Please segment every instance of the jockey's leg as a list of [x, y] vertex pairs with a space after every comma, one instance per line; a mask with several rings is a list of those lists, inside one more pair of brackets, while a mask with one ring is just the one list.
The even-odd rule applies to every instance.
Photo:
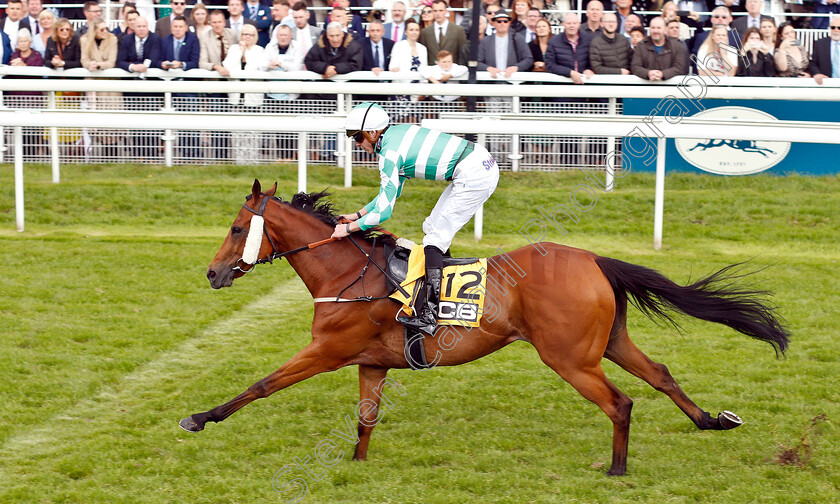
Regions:
[[438, 305], [440, 301], [442, 274], [443, 263], [441, 250], [436, 246], [432, 245], [424, 246], [425, 258], [425, 279], [426, 297], [424, 306], [420, 314], [413, 317], [400, 317], [399, 320], [408, 327], [425, 333], [433, 336], [437, 328]]

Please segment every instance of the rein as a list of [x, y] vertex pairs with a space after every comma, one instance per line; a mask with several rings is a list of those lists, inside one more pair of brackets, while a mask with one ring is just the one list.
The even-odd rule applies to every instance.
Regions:
[[[247, 263], [242, 256], [232, 269], [246, 274], [254, 270], [256, 265], [268, 263], [273, 264], [274, 259], [281, 259], [286, 256], [315, 248], [340, 239], [341, 238], [329, 238], [284, 252], [279, 252], [267, 229], [263, 216], [267, 202], [274, 198], [264, 197], [257, 211], [243, 204], [243, 208], [253, 213], [262, 220], [262, 234], [267, 237], [272, 248], [272, 252], [265, 258], [255, 260], [249, 270], [243, 270], [239, 262]], [[370, 256], [376, 246], [375, 237], [370, 253], [366, 252], [352, 236], [348, 234], [347, 238], [367, 257], [367, 262], [358, 278], [339, 292], [335, 298], [316, 298], [316, 302], [332, 301], [336, 302], [369, 301], [387, 298], [387, 295], [379, 297], [363, 296], [352, 299], [340, 299], [342, 293], [361, 280], [364, 293], [364, 276], [371, 263], [406, 297], [411, 297], [399, 283], [394, 279]], [[250, 233], [245, 246], [251, 237]]]

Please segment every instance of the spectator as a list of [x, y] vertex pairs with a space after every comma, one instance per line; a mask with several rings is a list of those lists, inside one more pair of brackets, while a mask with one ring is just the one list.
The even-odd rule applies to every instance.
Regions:
[[[265, 57], [268, 70], [275, 71], [280, 71], [293, 72], [302, 70], [304, 55], [297, 43], [292, 37], [292, 29], [285, 25], [279, 25], [275, 31], [275, 39], [269, 43], [265, 50]], [[295, 94], [268, 94], [269, 98], [286, 101], [295, 99], [299, 96]]]
[[[397, 73], [418, 72], [422, 74], [428, 66], [427, 48], [419, 42], [421, 30], [419, 24], [412, 18], [408, 18], [405, 24], [405, 39], [395, 43], [392, 49], [389, 71]], [[395, 112], [395, 118], [406, 119], [415, 112], [416, 104], [419, 100], [419, 95], [396, 95], [389, 99], [403, 104]], [[395, 83], [416, 83], [420, 80], [402, 79], [394, 79]]]
[[132, 8], [124, 8], [131, 3], [127, 2], [126, 3], [120, 13], [120, 19], [122, 20], [118, 26], [112, 32], [118, 39], [121, 43], [126, 34], [133, 33], [133, 24], [139, 15], [138, 11]]
[[840, 17], [832, 17], [829, 28], [829, 36], [821, 38], [815, 42], [813, 48], [814, 52], [813, 59], [810, 65], [810, 71], [818, 85], [822, 85], [825, 78], [840, 78]]
[[761, 20], [772, 19], [770, 16], [762, 15], [761, 10], [763, 6], [763, 0], [746, 0], [746, 4], [745, 4], [747, 15], [738, 17], [737, 19], [732, 22], [731, 27], [736, 31], [738, 35], [745, 34], [748, 28], [753, 28], [760, 29]]
[[528, 43], [534, 62], [534, 66], [532, 71], [539, 72], [546, 72], [545, 57], [549, 41], [552, 36], [550, 22], [545, 18], [540, 18], [537, 22], [535, 28], [536, 38]]
[[525, 18], [525, 29], [523, 33], [526, 42], [530, 43], [537, 38], [536, 27], [539, 20], [544, 18], [538, 9], [532, 7], [527, 11]]
[[211, 29], [209, 23], [209, 13], [206, 6], [202, 3], [195, 4], [191, 10], [190, 17], [191, 22], [189, 28], [200, 40], [202, 35], [207, 31]]
[[807, 49], [803, 46], [801, 41], [796, 39], [796, 34], [791, 22], [786, 22], [779, 26], [778, 32], [779, 36], [774, 56], [779, 77], [812, 77], [808, 72], [810, 64], [810, 59]]
[[666, 21], [666, 36], [673, 39], [679, 41], [679, 44], [683, 51], [683, 54], [686, 60], [689, 61], [690, 53], [687, 46], [686, 42], [680, 39], [681, 26], [683, 26], [680, 22], [680, 18], [674, 18]]
[[306, 55], [311, 48], [318, 43], [319, 37], [322, 33], [321, 29], [309, 23], [310, 13], [307, 9], [306, 3], [302, 1], [297, 1], [292, 8], [292, 14], [294, 22], [293, 36], [298, 45], [302, 54]]
[[490, 27], [486, 17], [482, 16], [479, 19], [479, 26], [478, 35], [479, 43], [485, 37], [489, 26], [489, 30], [492, 31], [492, 27]]
[[778, 36], [775, 20], [771, 19], [766, 19], [761, 22], [760, 31], [763, 43], [769, 48], [769, 54], [773, 55], [774, 53]]
[[394, 41], [384, 38], [385, 31], [383, 23], [378, 20], [372, 20], [368, 26], [368, 35], [362, 43], [363, 53], [363, 61], [362, 70], [371, 71], [377, 76], [385, 69], [389, 68], [392, 49], [394, 45]]
[[650, 20], [650, 34], [648, 38], [637, 45], [634, 52], [631, 67], [632, 73], [640, 78], [653, 81], [666, 80], [678, 75], [683, 75], [687, 73], [687, 63], [679, 46], [679, 41], [666, 37], [664, 20], [660, 16]]
[[52, 36], [47, 42], [46, 53], [44, 59], [45, 66], [52, 68], [63, 68], [65, 69], [81, 67], [81, 53], [78, 39], [74, 33], [70, 22], [65, 18], [60, 18], [57, 22]]
[[[244, 6], [243, 16], [252, 21], [257, 28], [258, 32], [257, 44], [263, 48], [268, 44], [271, 39], [272, 29], [274, 27], [273, 16], [275, 9], [273, 5], [267, 3], [263, 3], [263, 0], [247, 0]], [[280, 0], [284, 5], [284, 13], [280, 17], [280, 21], [288, 15], [289, 5], [288, 0]], [[280, 8], [280, 2], [276, 2], [279, 10]]]
[[[672, 20], [676, 19], [679, 23], [679, 32], [678, 39], [682, 41], [687, 41], [694, 38], [690, 28], [694, 28], [694, 34], [702, 32], [703, 26], [700, 21], [700, 17], [698, 13], [694, 11], [689, 11], [687, 15], [679, 16], [677, 4], [673, 1], [668, 1], [663, 4], [661, 11], [661, 15], [667, 24]], [[686, 42], [687, 48], [693, 47], [693, 41], [690, 43]]]
[[83, 14], [86, 21], [85, 24], [80, 27], [78, 34], [80, 37], [88, 32], [88, 30], [92, 28], [93, 21], [98, 18], [102, 17], [102, 10], [96, 0], [89, 0], [84, 3], [83, 10]]
[[564, 32], [552, 38], [549, 42], [545, 57], [547, 71], [556, 74], [571, 78], [575, 84], [584, 84], [584, 78], [588, 79], [593, 75], [589, 61], [589, 47], [592, 40], [586, 35], [579, 32], [580, 22], [576, 13], [569, 13], [564, 16], [563, 21]]
[[427, 49], [429, 53], [429, 64], [434, 64], [432, 59], [440, 50], [448, 50], [452, 54], [455, 63], [462, 64], [466, 63], [468, 45], [464, 28], [448, 21], [448, 5], [446, 0], [433, 0], [432, 9], [434, 20], [433, 25], [422, 30], [420, 41]]
[[[114, 68], [117, 60], [119, 41], [115, 34], [108, 32], [107, 24], [102, 18], [98, 18], [93, 21], [91, 30], [80, 38], [82, 66], [92, 72]], [[119, 145], [124, 137], [115, 130], [103, 129], [95, 129], [91, 133], [96, 144], [101, 146], [101, 155], [106, 161], [111, 161], [119, 157], [120, 153]], [[86, 100], [91, 110], [119, 110], [123, 109], [122, 92], [86, 92]]]
[[344, 74], [361, 70], [363, 62], [362, 48], [358, 42], [354, 41], [352, 34], [342, 32], [342, 26], [337, 22], [330, 22], [327, 26], [325, 33], [320, 37], [317, 44], [307, 54], [304, 59], [305, 66], [309, 70], [321, 74], [323, 79], [328, 79], [338, 74]]
[[526, 30], [526, 23], [527, 13], [531, 8], [530, 0], [513, 0], [512, 4], [511, 21], [509, 32], [514, 33], [520, 33], [520, 34]]
[[434, 17], [430, 1], [428, 3], [425, 1], [421, 4], [420, 11], [420, 22], [421, 30], [433, 26], [434, 22]]
[[295, 27], [295, 22], [291, 12], [291, 6], [288, 0], [275, 0], [270, 12], [271, 12], [271, 23], [268, 32], [271, 35], [264, 46], [266, 48], [268, 43], [276, 41], [276, 36], [275, 31], [279, 25], [285, 25], [292, 29]]
[[[36, 66], [40, 67], [44, 65], [44, 60], [40, 53], [32, 49], [32, 35], [28, 28], [22, 28], [18, 34], [18, 42], [17, 49], [11, 55], [8, 64], [12, 66]], [[22, 92], [25, 93], [32, 93], [30, 92]]]
[[27, 14], [26, 19], [30, 27], [30, 33], [33, 39], [33, 44], [35, 41], [35, 36], [40, 34], [41, 30], [39, 19], [40, 13], [44, 10], [43, 7], [42, 0], [28, 0], [27, 5]]
[[601, 32], [601, 28], [602, 18], [604, 14], [604, 5], [598, 0], [590, 0], [586, 8], [586, 21], [581, 30], [583, 32], [593, 37]]
[[0, 29], [0, 39], [2, 39], [0, 42], [0, 64], [8, 64], [10, 60], [10, 57], [13, 51], [11, 47], [9, 37]]
[[401, 1], [396, 1], [392, 4], [391, 11], [391, 22], [389, 22], [384, 25], [385, 37], [392, 41], [397, 42], [405, 39], [406, 4]]
[[483, 27], [480, 24], [479, 30], [479, 34], [483, 36], [492, 35], [495, 29], [493, 27], [492, 20], [496, 13], [501, 10], [501, 6], [497, 4], [489, 4], [491, 5], [484, 6], [485, 10], [484, 15], [479, 17], [480, 23], [483, 17], [484, 24]]
[[[18, 34], [18, 43], [17, 48], [10, 56], [7, 63], [12, 66], [27, 66], [42, 67], [44, 62], [41, 54], [31, 47], [32, 39], [31, 32], [26, 28], [22, 28]], [[42, 91], [6, 91], [8, 106], [24, 108], [43, 108], [45, 105]], [[28, 128], [23, 128], [23, 153], [26, 157], [35, 155], [42, 141], [38, 132], [42, 129]], [[17, 76], [6, 76], [5, 79], [26, 78]], [[4, 55], [9, 54], [4, 51]]]
[[[488, 71], [493, 78], [508, 78], [518, 71], [529, 71], [533, 65], [533, 58], [530, 51], [521, 35], [514, 33], [510, 30], [511, 18], [505, 9], [501, 9], [494, 15], [493, 22], [495, 32], [492, 36], [488, 36], [480, 42], [478, 54], [478, 71]], [[510, 97], [504, 98], [491, 97], [491, 101], [501, 101], [510, 102]]]
[[[728, 31], [728, 43], [731, 47], [736, 48], [738, 47], [740, 42], [737, 38], [735, 32], [729, 31], [730, 25], [732, 21], [732, 16], [730, 10], [724, 6], [717, 6], [712, 12], [711, 22], [713, 27], [717, 25], [724, 25]], [[693, 47], [693, 53], [697, 54], [703, 43], [709, 35], [710, 31], [704, 31], [706, 32], [696, 33], [695, 35]]]
[[[677, 4], [677, 10], [688, 11], [691, 13], [705, 12], [709, 12], [715, 7], [715, 0], [676, 0]], [[702, 24], [707, 22], [709, 18], [708, 16], [698, 16], [697, 21]]]
[[734, 76], [737, 70], [738, 62], [738, 57], [723, 47], [727, 45], [728, 39], [728, 33], [726, 27], [722, 25], [717, 25], [712, 28], [709, 35], [699, 49], [697, 56], [697, 66], [698, 74], [702, 76]]
[[56, 19], [54, 15], [51, 11], [44, 9], [39, 15], [38, 25], [40, 26], [40, 33], [34, 35], [32, 43], [33, 49], [37, 50], [44, 57], [46, 54], [46, 48], [47, 42], [51, 37], [53, 32]]
[[365, 29], [363, 25], [361, 17], [350, 10], [350, 0], [334, 0], [336, 5], [344, 9], [345, 20], [343, 22], [339, 16], [335, 20], [343, 23], [345, 27], [345, 31], [349, 31], [354, 37], [355, 41], [360, 42], [365, 36]]
[[188, 31], [187, 21], [184, 16], [176, 16], [170, 23], [170, 34], [163, 38], [161, 42], [161, 59], [160, 68], [166, 70], [171, 70], [176, 69], [187, 70], [198, 68], [200, 56], [200, 44], [196, 36], [192, 32]]
[[[162, 39], [171, 34], [171, 24], [175, 17], [182, 17], [185, 15], [186, 7], [186, 0], [171, 0], [172, 12], [170, 15], [158, 19], [155, 26], [155, 34]], [[191, 20], [186, 23], [190, 26]]]
[[236, 35], [231, 28], [225, 27], [226, 22], [224, 13], [220, 10], [213, 10], [210, 14], [210, 22], [211, 30], [205, 33], [203, 37], [199, 40], [200, 46], [200, 52], [199, 67], [206, 70], [214, 70], [226, 77], [230, 75], [229, 71], [224, 67], [223, 62], [226, 56], [230, 51], [230, 47], [237, 44], [237, 39]]
[[738, 67], [736, 75], [740, 76], [759, 77], [772, 77], [776, 74], [775, 62], [768, 46], [762, 41], [759, 29], [750, 27], [746, 30], [741, 51], [741, 56], [738, 60]]
[[[480, 11], [483, 15], [478, 18], [484, 17], [488, 22], [488, 26], [490, 25], [487, 11], [489, 7], [493, 6], [497, 8], [494, 11], [500, 7], [500, 0], [481, 0], [479, 6]], [[464, 13], [460, 25], [467, 33], [470, 30], [472, 23], [473, 10], [471, 5]], [[421, 5], [425, 5], [431, 8], [432, 5], [431, 0], [424, 0]], [[424, 25], [421, 20], [421, 29], [425, 28], [429, 25]], [[484, 33], [486, 35], [492, 33]], [[432, 54], [432, 58], [436, 55]]]
[[[818, 14], [832, 14], [831, 20], [839, 14], [840, 14], [840, 0], [815, 0], [813, 13]], [[824, 29], [829, 28], [829, 17], [815, 17], [817, 16], [811, 18], [811, 27], [815, 29]]]
[[17, 46], [17, 38], [19, 30], [25, 28], [30, 28], [28, 19], [25, 16], [23, 5], [21, 0], [8, 0], [6, 10], [6, 17], [0, 20], [0, 30], [6, 33], [10, 39], [10, 43], [13, 48]]
[[[468, 70], [467, 66], [455, 65], [451, 53], [447, 51], [440, 51], [437, 56], [435, 65], [421, 68], [421, 75], [431, 83], [438, 84], [444, 84], [449, 83], [450, 79], [462, 77], [467, 74]], [[437, 101], [450, 102], [460, 99], [460, 96], [454, 95], [435, 95], [431, 97]]]
[[[138, 17], [134, 22], [133, 27], [134, 33], [126, 35], [120, 45], [117, 60], [117, 67], [129, 72], [144, 73], [150, 68], [159, 67], [161, 63], [161, 42], [159, 37], [149, 31], [148, 21], [142, 17]], [[60, 27], [61, 20], [58, 23]]]
[[[632, 50], [635, 51], [636, 47], [644, 40], [646, 36], [643, 28], [639, 26], [631, 28], [629, 34], [624, 38], [628, 38]], [[631, 64], [631, 72], [632, 70], [632, 63]], [[630, 61], [632, 62], [632, 57]]]
[[[625, 25], [627, 17], [634, 14], [634, 10], [632, 4], [634, 0], [614, 0], [613, 6], [618, 19], [618, 32], [623, 34], [629, 31], [633, 27]], [[639, 24], [641, 27], [641, 20], [639, 17]]]
[[[363, 33], [364, 33], [361, 23], [356, 17], [349, 14], [343, 6], [336, 4], [330, 12], [328, 24], [334, 22], [338, 24], [343, 32], [352, 35], [354, 41], [361, 41], [364, 37]], [[357, 22], [359, 32], [355, 27], [351, 25], [351, 21]]]
[[242, 13], [244, 9], [243, 0], [228, 0], [228, 9], [229, 17], [226, 24], [226, 28], [231, 28], [236, 36], [236, 41], [238, 44], [242, 28], [246, 25], [251, 25], [256, 27], [256, 23], [250, 19], [244, 17]]
[[641, 18], [635, 14], [629, 14], [624, 20], [624, 25], [625, 31], [620, 33], [624, 33], [625, 35], [634, 28], [644, 28]]
[[601, 32], [595, 36], [590, 45], [590, 65], [594, 74], [613, 74], [630, 75], [631, 50], [630, 43], [626, 37], [617, 34], [617, 16], [613, 13], [605, 13], [600, 23]]

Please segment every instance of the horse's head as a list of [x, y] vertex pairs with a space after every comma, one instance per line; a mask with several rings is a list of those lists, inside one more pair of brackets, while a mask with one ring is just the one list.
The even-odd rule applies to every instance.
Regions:
[[247, 199], [232, 224], [230, 230], [221, 247], [212, 261], [207, 271], [207, 276], [213, 288], [217, 289], [231, 286], [234, 279], [239, 277], [251, 270], [256, 262], [269, 256], [274, 252], [270, 239], [264, 239], [266, 231], [264, 226], [263, 215], [267, 202], [274, 196], [277, 186], [276, 182], [266, 193], [261, 192], [260, 182], [255, 179], [252, 189], [252, 193]]

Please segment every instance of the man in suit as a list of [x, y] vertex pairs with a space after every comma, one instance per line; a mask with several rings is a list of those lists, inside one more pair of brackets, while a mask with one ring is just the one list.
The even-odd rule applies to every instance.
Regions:
[[186, 5], [186, 0], [171, 0], [172, 12], [170, 16], [163, 17], [157, 20], [155, 27], [155, 33], [162, 39], [171, 34], [171, 24], [175, 17], [179, 16], [184, 17], [187, 21], [188, 27], [193, 24], [191, 19], [185, 17]]
[[292, 14], [291, 16], [291, 6], [288, 0], [274, 0], [274, 3], [271, 8], [271, 18], [272, 20], [268, 31], [271, 35], [268, 41], [277, 40], [276, 30], [279, 26], [284, 25], [288, 26], [294, 34], [295, 24]]
[[[196, 35], [188, 31], [187, 19], [183, 16], [176, 16], [170, 23], [170, 34], [162, 39], [161, 46], [162, 69], [167, 70], [179, 69], [184, 70], [190, 70], [198, 67], [200, 55], [200, 45]], [[198, 147], [200, 136], [199, 131], [178, 131], [178, 144], [183, 158], [193, 159], [199, 157]], [[174, 106], [177, 111], [190, 112], [198, 112], [198, 93], [173, 93], [173, 100]]]
[[368, 35], [362, 43], [363, 53], [363, 61], [362, 70], [371, 71], [378, 76], [382, 71], [387, 71], [389, 67], [391, 51], [395, 42], [384, 37], [385, 31], [382, 21], [374, 20], [368, 24]]
[[27, 14], [26, 18], [30, 26], [32, 36], [39, 34], [41, 30], [38, 19], [38, 17], [43, 9], [42, 0], [29, 0], [27, 4]]
[[401, 1], [397, 0], [392, 4], [391, 13], [392, 21], [384, 25], [385, 37], [386, 38], [395, 42], [405, 39], [405, 27], [406, 5]]
[[89, 0], [84, 3], [83, 10], [83, 14], [86, 20], [85, 24], [78, 29], [77, 34], [80, 36], [86, 34], [91, 28], [94, 20], [98, 18], [102, 17], [102, 10], [97, 1], [93, 0]]
[[468, 54], [468, 44], [464, 28], [448, 21], [448, 5], [446, 0], [433, 0], [432, 9], [434, 20], [433, 24], [421, 31], [420, 42], [428, 49], [428, 64], [433, 65], [437, 54], [442, 50], [446, 50], [451, 53], [456, 64], [466, 65]]
[[242, 15], [244, 9], [243, 4], [243, 0], [228, 0], [228, 11], [230, 16], [225, 27], [232, 29], [236, 37], [236, 42], [238, 43], [242, 27], [246, 24], [250, 24], [256, 26], [256, 22]]
[[[272, 20], [271, 12], [272, 8], [269, 4], [265, 3], [261, 0], [247, 0], [244, 7], [244, 17], [255, 22], [258, 32], [258, 39], [257, 44], [263, 48], [269, 43], [270, 39]], [[285, 0], [288, 4], [288, 0]]]
[[809, 72], [814, 78], [818, 85], [822, 85], [823, 79], [828, 78], [840, 79], [840, 17], [832, 17], [829, 26], [830, 33], [828, 37], [823, 37], [815, 42], [813, 48], [813, 56], [809, 68]]
[[0, 37], [2, 40], [0, 43], [0, 61], [3, 65], [7, 65], [10, 61], [10, 57], [13, 51], [11, 47], [10, 40], [8, 36], [4, 31], [0, 31]]
[[10, 0], [7, 2], [6, 13], [7, 17], [0, 20], [0, 31], [3, 31], [9, 37], [11, 46], [13, 50], [16, 48], [17, 42], [18, 31], [23, 28], [30, 28], [29, 22], [25, 17], [24, 9], [21, 0]]
[[746, 16], [740, 16], [731, 23], [731, 28], [737, 32], [739, 38], [742, 38], [747, 29], [751, 27], [760, 28], [761, 21], [766, 20], [773, 20], [772, 17], [761, 14], [761, 9], [763, 5], [763, 0], [746, 0]]
[[[737, 49], [741, 48], [742, 44], [737, 35], [730, 28], [733, 19], [730, 9], [724, 6], [719, 6], [712, 10], [711, 22], [713, 26], [721, 24], [726, 26], [728, 31], [728, 39], [729, 45]], [[696, 55], [703, 43], [709, 35], [710, 31], [705, 31], [695, 34], [693, 47], [691, 52]]]
[[293, 38], [304, 55], [314, 46], [317, 45], [322, 29], [310, 23], [310, 17], [314, 17], [307, 8], [307, 4], [302, 1], [297, 1], [292, 7], [292, 16], [294, 21]]
[[[134, 33], [126, 35], [120, 44], [115, 66], [129, 72], [143, 74], [150, 68], [159, 68], [161, 64], [161, 40], [156, 34], [150, 33], [148, 21], [140, 15], [135, 21], [133, 27]], [[152, 158], [159, 143], [153, 132], [145, 131], [135, 131], [135, 135], [131, 137], [134, 147], [134, 156], [141, 158]], [[130, 110], [154, 110], [159, 108], [160, 95], [145, 93], [125, 93], [126, 101], [126, 107]]]

